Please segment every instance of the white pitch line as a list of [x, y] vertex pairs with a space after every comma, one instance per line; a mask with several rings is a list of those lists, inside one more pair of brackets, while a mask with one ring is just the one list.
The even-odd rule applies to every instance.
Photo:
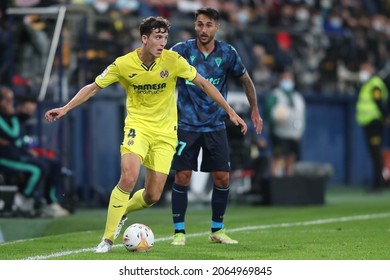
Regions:
[[[390, 212], [387, 213], [382, 213], [362, 215], [334, 218], [323, 219], [308, 221], [289, 223], [274, 224], [242, 227], [233, 229], [226, 230], [229, 232], [235, 232], [253, 230], [257, 230], [273, 228], [283, 228], [292, 227], [307, 226], [325, 224], [333, 223], [338, 222], [346, 222], [358, 220], [365, 220], [385, 218], [390, 218]], [[42, 260], [47, 259], [85, 252], [92, 252], [96, 249], [95, 248], [89, 248], [76, 250], [66, 251], [59, 252], [47, 255], [43, 255], [33, 256], [25, 259], [28, 260]], [[200, 232], [202, 233], [187, 234], [188, 237], [203, 236], [208, 235], [210, 232]], [[171, 240], [172, 236], [168, 237], [158, 238], [154, 242], [160, 242], [164, 241]], [[121, 244], [117, 244], [112, 247], [124, 246]]]

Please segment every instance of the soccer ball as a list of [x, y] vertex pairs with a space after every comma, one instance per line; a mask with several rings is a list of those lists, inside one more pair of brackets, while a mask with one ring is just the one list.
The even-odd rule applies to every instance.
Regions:
[[131, 225], [124, 231], [123, 238], [123, 243], [126, 249], [131, 252], [145, 252], [149, 251], [153, 247], [154, 241], [154, 235], [151, 229], [147, 225], [136, 223]]

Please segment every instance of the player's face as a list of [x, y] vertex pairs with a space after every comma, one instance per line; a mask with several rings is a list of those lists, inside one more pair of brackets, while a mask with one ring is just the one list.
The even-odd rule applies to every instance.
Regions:
[[195, 22], [195, 30], [197, 34], [198, 41], [202, 44], [205, 45], [213, 41], [216, 33], [219, 29], [219, 23], [212, 19], [202, 14], [200, 14], [197, 18]]
[[144, 35], [142, 38], [144, 45], [149, 53], [153, 56], [156, 57], [160, 57], [162, 53], [162, 52], [166, 45], [168, 41], [168, 31], [164, 29], [155, 29], [149, 36], [149, 37]]

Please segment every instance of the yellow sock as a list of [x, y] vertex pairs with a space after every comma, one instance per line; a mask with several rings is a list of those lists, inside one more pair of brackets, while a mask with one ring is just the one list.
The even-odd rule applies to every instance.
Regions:
[[117, 186], [112, 190], [111, 194], [108, 209], [106, 225], [104, 234], [102, 238], [108, 239], [114, 242], [114, 234], [121, 219], [125, 212], [127, 203], [129, 200], [129, 193], [122, 190]]
[[143, 188], [134, 193], [134, 194], [131, 199], [127, 202], [125, 214], [127, 215], [128, 213], [140, 210], [146, 208], [150, 207], [152, 205], [148, 205], [143, 198], [144, 188]]

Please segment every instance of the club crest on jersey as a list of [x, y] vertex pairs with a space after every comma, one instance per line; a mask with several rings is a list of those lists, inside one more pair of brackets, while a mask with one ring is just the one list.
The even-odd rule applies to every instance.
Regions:
[[165, 69], [160, 72], [160, 77], [163, 78], [168, 78], [169, 74], [168, 70]]
[[218, 57], [215, 59], [215, 62], [217, 65], [219, 67], [222, 61], [222, 58]]
[[134, 144], [134, 140], [132, 139], [130, 139], [127, 144], [129, 145], [127, 146], [132, 146]]

